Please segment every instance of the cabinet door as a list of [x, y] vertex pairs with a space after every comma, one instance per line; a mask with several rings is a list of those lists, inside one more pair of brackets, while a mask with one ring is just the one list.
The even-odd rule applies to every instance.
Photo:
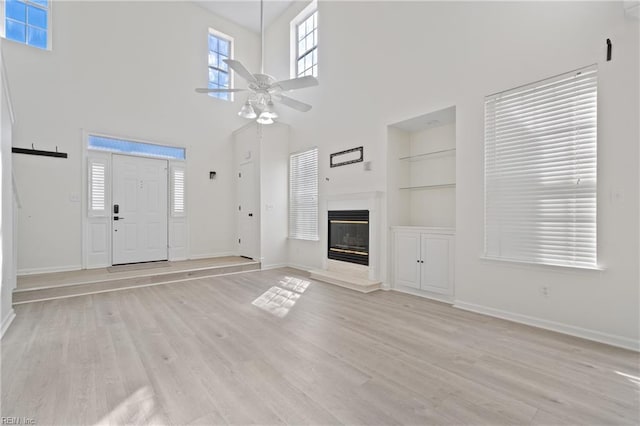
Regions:
[[421, 234], [421, 289], [433, 292], [448, 294], [452, 294], [450, 267], [450, 262], [453, 260], [450, 254], [453, 246], [451, 238], [447, 236]]
[[395, 285], [400, 285], [420, 289], [420, 265], [419, 261], [420, 245], [420, 233], [409, 233], [399, 232], [395, 234], [395, 242], [394, 246], [395, 250], [395, 281]]

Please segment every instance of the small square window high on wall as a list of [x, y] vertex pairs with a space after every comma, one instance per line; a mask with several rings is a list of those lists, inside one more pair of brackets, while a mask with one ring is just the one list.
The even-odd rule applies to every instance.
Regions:
[[2, 9], [4, 15], [2, 21], [2, 36], [10, 40], [43, 49], [49, 49], [51, 44], [50, 29], [50, 0], [6, 0]]
[[291, 22], [291, 50], [292, 54], [291, 61], [291, 77], [311, 76], [318, 77], [318, 18], [317, 3], [313, 1], [295, 18]]
[[[208, 36], [208, 89], [216, 89], [220, 88], [224, 89], [232, 88], [232, 77], [229, 71], [228, 65], [223, 60], [233, 58], [233, 39], [226, 35], [210, 28]], [[226, 100], [232, 100], [231, 93], [210, 93], [211, 96]]]

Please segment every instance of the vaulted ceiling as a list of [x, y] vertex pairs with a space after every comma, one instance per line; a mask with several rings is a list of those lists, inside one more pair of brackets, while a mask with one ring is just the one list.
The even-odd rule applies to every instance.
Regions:
[[[199, 4], [216, 14], [236, 23], [256, 33], [260, 33], [260, 2], [255, 0], [229, 0], [225, 1], [205, 0], [196, 0], [195, 3]], [[283, 13], [285, 9], [291, 5], [292, 0], [265, 0], [264, 5], [264, 16], [265, 28], [276, 18]]]

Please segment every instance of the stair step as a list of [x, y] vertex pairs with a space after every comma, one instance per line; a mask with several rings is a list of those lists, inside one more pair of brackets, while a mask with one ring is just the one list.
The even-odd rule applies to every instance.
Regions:
[[144, 271], [145, 275], [139, 276], [120, 277], [111, 279], [98, 279], [91, 281], [58, 285], [46, 287], [18, 288], [13, 291], [13, 305], [63, 298], [113, 291], [163, 284], [193, 279], [209, 277], [234, 273], [260, 270], [261, 266], [260, 262], [248, 261], [239, 264], [223, 265], [167, 272], [160, 272], [152, 273], [148, 270]]

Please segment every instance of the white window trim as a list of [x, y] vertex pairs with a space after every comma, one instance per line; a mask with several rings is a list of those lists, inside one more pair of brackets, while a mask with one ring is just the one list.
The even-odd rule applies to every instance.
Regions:
[[[47, 10], [47, 45], [46, 49], [42, 49], [38, 47], [30, 45], [26, 43], [19, 42], [11, 39], [6, 38], [6, 3], [2, 2], [0, 6], [0, 37], [7, 41], [37, 49], [41, 50], [52, 51], [52, 15], [53, 1], [49, 0]], [[36, 5], [27, 0], [20, 0], [28, 4], [30, 3]], [[35, 6], [41, 7], [39, 4]]]
[[290, 23], [290, 78], [297, 78], [297, 26], [318, 10], [318, 5], [317, 0], [312, 0]]
[[[595, 228], [594, 243], [596, 244], [594, 253], [595, 257], [594, 264], [572, 264], [568, 261], [551, 261], [540, 259], [533, 259], [509, 257], [509, 254], [503, 255], [492, 253], [488, 254], [488, 233], [487, 222], [489, 216], [487, 202], [488, 187], [487, 178], [487, 143], [491, 142], [493, 147], [496, 142], [494, 139], [487, 139], [487, 119], [485, 115], [485, 139], [484, 143], [485, 157], [484, 177], [485, 181], [484, 188], [484, 204], [485, 213], [484, 236], [485, 242], [484, 253], [480, 257], [484, 260], [505, 262], [513, 264], [528, 265], [532, 267], [537, 267], [541, 266], [562, 269], [595, 270], [603, 270], [604, 268], [598, 264], [597, 235], [597, 212], [594, 220]], [[490, 95], [485, 98], [485, 106], [490, 102], [495, 102], [503, 96], [509, 96], [515, 93], [521, 92], [530, 88], [538, 88], [543, 87], [548, 84], [551, 85], [571, 75], [579, 75], [585, 72], [596, 72], [595, 89], [596, 94], [598, 89], [597, 80], [597, 65], [592, 65], [583, 68], [565, 73], [519, 87], [504, 91], [496, 94]], [[597, 211], [597, 165], [596, 167], [595, 194], [595, 206]], [[596, 138], [596, 151], [594, 160], [597, 164], [597, 135]], [[594, 122], [597, 129], [597, 115]], [[521, 247], [515, 251], [516, 253], [523, 248]], [[499, 169], [492, 169], [494, 173]], [[506, 204], [507, 208], [513, 204]], [[596, 112], [597, 110], [597, 98], [596, 101]], [[497, 241], [502, 241], [500, 237]]]
[[[288, 174], [287, 178], [288, 182], [288, 189], [287, 193], [288, 197], [287, 214], [287, 220], [288, 230], [287, 235], [288, 239], [300, 241], [320, 241], [320, 230], [319, 221], [320, 217], [319, 210], [319, 175], [320, 169], [319, 160], [320, 154], [319, 149], [316, 145], [307, 149], [302, 150], [290, 153], [288, 163]], [[316, 235], [309, 238], [303, 238], [291, 235], [291, 183], [291, 157], [295, 155], [302, 154], [313, 150], [316, 150], [317, 162], [317, 170], [316, 177], [317, 181], [316, 204]]]
[[[230, 42], [229, 59], [234, 59], [235, 41], [233, 37], [229, 35], [215, 29], [209, 27], [208, 35], [212, 35], [218, 38], [222, 38]], [[230, 67], [228, 72], [229, 78], [229, 88], [231, 89], [235, 87], [235, 80], [234, 76], [235, 74]], [[233, 92], [230, 92], [228, 100], [217, 98], [219, 97], [209, 96], [222, 101], [229, 102], [235, 102], [235, 97]], [[209, 48], [208, 45], [208, 39], [207, 42], [207, 83], [206, 87], [208, 87], [209, 80], [208, 75], [209, 66], [208, 59]]]

